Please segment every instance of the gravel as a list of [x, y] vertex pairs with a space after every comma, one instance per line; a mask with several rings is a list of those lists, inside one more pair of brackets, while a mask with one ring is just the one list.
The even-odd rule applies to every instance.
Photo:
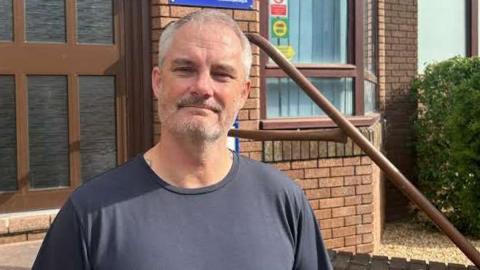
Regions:
[[[402, 221], [404, 222], [386, 223], [380, 247], [372, 254], [393, 257], [401, 257], [409, 259], [415, 259], [429, 261], [434, 261], [448, 263], [454, 263], [466, 265], [471, 265], [473, 264], [451, 241], [448, 237], [441, 232], [425, 228], [413, 221]], [[480, 252], [480, 239], [467, 238], [475, 247]]]

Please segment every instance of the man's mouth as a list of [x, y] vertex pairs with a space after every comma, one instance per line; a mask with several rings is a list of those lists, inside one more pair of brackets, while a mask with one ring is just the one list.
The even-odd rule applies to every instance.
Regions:
[[193, 108], [209, 110], [213, 112], [218, 113], [219, 111], [219, 110], [213, 107], [204, 105], [182, 105], [177, 107], [182, 108]]

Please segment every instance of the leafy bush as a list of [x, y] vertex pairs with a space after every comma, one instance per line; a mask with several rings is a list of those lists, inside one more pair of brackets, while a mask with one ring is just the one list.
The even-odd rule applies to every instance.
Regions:
[[438, 208], [451, 220], [458, 229], [468, 234], [480, 236], [480, 58], [470, 58], [457, 57], [435, 64], [429, 65], [422, 76], [416, 79], [412, 84], [413, 92], [418, 103], [417, 112], [415, 121], [417, 164], [419, 183], [420, 188], [432, 202]]

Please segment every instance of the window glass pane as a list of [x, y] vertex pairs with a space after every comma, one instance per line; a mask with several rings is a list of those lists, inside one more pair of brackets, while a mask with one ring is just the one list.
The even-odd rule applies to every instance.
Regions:
[[116, 166], [116, 138], [115, 103], [115, 78], [112, 76], [80, 76], [79, 80], [80, 98], [80, 128], [81, 132], [80, 140], [81, 168], [82, 178], [84, 182], [92, 177]]
[[13, 37], [13, 24], [12, 15], [13, 11], [12, 0], [0, 0], [0, 40], [3, 41], [11, 41]]
[[0, 191], [12, 191], [17, 189], [17, 184], [16, 180], [17, 176], [16, 159], [16, 121], [15, 98], [15, 89], [14, 76], [0, 76], [0, 145]]
[[365, 113], [370, 113], [375, 112], [377, 111], [376, 102], [376, 85], [373, 83], [369, 81], [365, 81], [364, 84], [364, 109]]
[[272, 23], [273, 17], [270, 15], [269, 26], [269, 36], [270, 40], [273, 44], [291, 48], [294, 52], [291, 61], [295, 63], [347, 63], [347, 0], [288, 0], [288, 33], [286, 37], [282, 38], [275, 37], [272, 30]]
[[30, 185], [34, 188], [49, 188], [63, 186], [68, 186], [69, 181], [68, 130], [67, 89], [67, 76], [28, 76], [28, 104], [29, 140], [30, 154], [29, 158], [30, 164]]
[[426, 65], [435, 61], [441, 61], [457, 55], [465, 56], [467, 47], [466, 18], [466, 1], [452, 0], [418, 0], [418, 66], [419, 72], [422, 72]]
[[64, 0], [25, 0], [26, 26], [26, 41], [45, 42], [65, 42], [65, 4]]
[[77, 25], [78, 27], [77, 32], [78, 36], [77, 38], [79, 43], [113, 44], [113, 23], [112, 0], [77, 0]]
[[376, 75], [376, 44], [377, 40], [376, 35], [376, 0], [364, 0], [364, 7], [365, 13], [363, 18], [364, 26], [364, 68]]
[[[295, 82], [288, 78], [267, 78], [267, 118], [290, 117], [300, 117], [323, 116], [326, 114], [295, 84]], [[334, 106], [346, 115], [352, 115], [353, 111], [353, 93], [352, 89], [353, 83], [351, 78], [310, 78], [311, 81]]]

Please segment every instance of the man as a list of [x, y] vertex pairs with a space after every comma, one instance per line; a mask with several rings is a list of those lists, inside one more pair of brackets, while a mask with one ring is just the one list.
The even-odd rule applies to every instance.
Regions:
[[161, 134], [160, 142], [144, 154], [118, 168], [100, 175], [75, 191], [57, 216], [40, 250], [33, 269], [109, 269], [228, 270], [235, 269], [244, 270], [331, 269], [330, 264], [312, 211], [300, 188], [278, 171], [260, 163], [241, 157], [227, 149], [227, 132], [239, 110], [247, 99], [250, 90], [249, 73], [251, 62], [251, 50], [248, 41], [232, 19], [219, 11], [199, 11], [184, 17], [167, 28], [160, 39], [159, 66], [154, 68], [152, 74], [153, 91], [158, 99]]

